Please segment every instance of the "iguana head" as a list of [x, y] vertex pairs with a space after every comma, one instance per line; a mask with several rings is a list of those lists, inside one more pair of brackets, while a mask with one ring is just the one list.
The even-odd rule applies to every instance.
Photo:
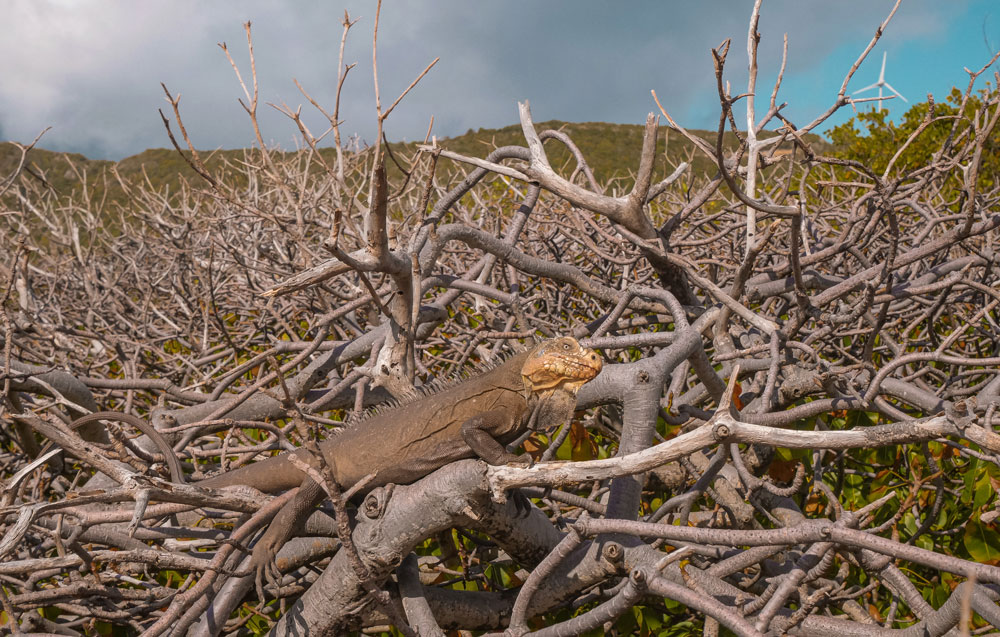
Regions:
[[530, 352], [522, 368], [521, 374], [527, 390], [535, 393], [561, 389], [576, 393], [582, 385], [597, 376], [602, 367], [602, 360], [594, 350], [583, 348], [573, 337], [563, 337], [541, 342]]

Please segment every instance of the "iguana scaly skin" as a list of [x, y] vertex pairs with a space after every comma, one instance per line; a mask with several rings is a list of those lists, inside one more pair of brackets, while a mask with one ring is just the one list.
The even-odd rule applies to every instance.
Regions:
[[[575, 408], [577, 390], [601, 371], [602, 361], [593, 350], [582, 348], [574, 338], [565, 337], [545, 341], [481, 374], [391, 408], [376, 412], [318, 445], [340, 487], [345, 490], [373, 473], [375, 477], [365, 486], [366, 490], [391, 483], [408, 484], [456, 460], [478, 457], [495, 466], [521, 459], [503, 447], [531, 428], [543, 430], [568, 422]], [[324, 491], [294, 464], [293, 456], [315, 468], [317, 462], [302, 451], [277, 456], [200, 481], [197, 485], [211, 488], [245, 484], [267, 493], [302, 487], [297, 495], [277, 516], [253, 551], [256, 568], [265, 568], [313, 507], [324, 498]]]

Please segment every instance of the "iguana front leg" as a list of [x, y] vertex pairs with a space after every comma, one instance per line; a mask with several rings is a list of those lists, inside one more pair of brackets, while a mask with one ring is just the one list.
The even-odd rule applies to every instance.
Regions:
[[[517, 464], [531, 466], [534, 461], [530, 454], [526, 454], [519, 456], [507, 451], [506, 447], [493, 436], [492, 432], [500, 431], [508, 415], [498, 410], [481, 414], [471, 418], [464, 422], [461, 427], [461, 435], [466, 443], [474, 453], [491, 465]], [[531, 512], [531, 503], [529, 498], [518, 489], [510, 489], [509, 493], [518, 513], [518, 517], [525, 517]]]
[[464, 441], [476, 455], [491, 465], [518, 464], [532, 464], [533, 460], [530, 455], [520, 456], [510, 453], [494, 436], [494, 432], [501, 431], [510, 415], [498, 410], [481, 413], [467, 420], [461, 425], [461, 434]]

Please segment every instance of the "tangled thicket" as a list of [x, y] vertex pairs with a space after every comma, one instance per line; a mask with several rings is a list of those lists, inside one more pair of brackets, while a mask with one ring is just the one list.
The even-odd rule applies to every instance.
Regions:
[[[123, 181], [125, 205], [95, 201], [84, 189], [66, 197], [20, 167], [1, 181], [3, 401], [0, 600], [9, 629], [88, 635], [114, 625], [151, 635], [299, 630], [314, 634], [390, 630], [427, 636], [453, 630], [545, 634], [705, 634], [918, 635], [1000, 629], [1000, 542], [996, 538], [1000, 384], [997, 254], [1000, 190], [993, 167], [1000, 92], [965, 90], [947, 110], [924, 105], [906, 133], [884, 143], [822, 155], [804, 135], [849, 102], [843, 84], [830, 110], [808, 124], [787, 121], [774, 97], [751, 131], [738, 127], [724, 79], [727, 45], [715, 54], [721, 109], [717, 145], [689, 135], [694, 147], [719, 167], [715, 174], [695, 175], [681, 158], [655, 156], [659, 119], [648, 118], [637, 172], [625, 190], [605, 192], [568, 136], [559, 131], [536, 131], [526, 103], [519, 108], [526, 145], [496, 148], [485, 158], [461, 157], [433, 145], [411, 156], [386, 156], [385, 146], [322, 152], [297, 114], [305, 150], [278, 154], [261, 144], [239, 161], [209, 171], [184, 132], [178, 100], [163, 121], [201, 180], [173, 193]], [[198, 477], [324, 436], [349, 414], [517, 347], [519, 340], [571, 334], [606, 357], [603, 374], [581, 390], [575, 422], [523, 444], [540, 461], [531, 467], [490, 467], [474, 459], [451, 464], [414, 484], [374, 490], [337, 522], [320, 511], [278, 557], [282, 577], [257, 592], [245, 563], [247, 547], [275, 513], [276, 498], [192, 487]], [[521, 487], [534, 503], [525, 518], [501, 494]], [[564, 171], [546, 159], [556, 145], [569, 149], [577, 163]], [[71, 431], [67, 423], [96, 410], [122, 413]], [[244, 101], [257, 137], [255, 86]], [[340, 148], [337, 108], [327, 114]], [[740, 143], [722, 143], [727, 127]]]

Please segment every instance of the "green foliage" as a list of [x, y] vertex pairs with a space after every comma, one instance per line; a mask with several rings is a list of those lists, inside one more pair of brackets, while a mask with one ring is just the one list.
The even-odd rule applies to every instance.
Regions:
[[[926, 103], [915, 104], [904, 114], [899, 122], [892, 122], [886, 110], [863, 110], [847, 122], [830, 130], [827, 134], [833, 145], [832, 155], [841, 159], [854, 160], [868, 166], [877, 174], [882, 174], [895, 154], [921, 126], [926, 125], [916, 138], [911, 140], [893, 166], [892, 175], [899, 175], [928, 165], [950, 135], [956, 141], [975, 132], [971, 124], [983, 103], [981, 95], [971, 95], [962, 109], [962, 92], [954, 88], [943, 103], [932, 106]], [[1000, 173], [1000, 129], [995, 129], [986, 141], [982, 158], [981, 178], [987, 183]]]

